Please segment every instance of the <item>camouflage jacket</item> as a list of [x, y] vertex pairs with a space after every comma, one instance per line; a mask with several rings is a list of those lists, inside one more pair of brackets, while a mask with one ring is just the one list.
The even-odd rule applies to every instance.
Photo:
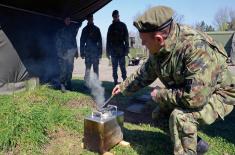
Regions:
[[133, 74], [120, 85], [122, 93], [127, 95], [137, 91], [137, 90], [150, 84], [158, 78], [161, 80], [166, 87], [165, 89], [160, 89], [156, 98], [160, 100], [163, 99], [183, 108], [195, 109], [203, 107], [208, 101], [213, 93], [217, 93], [224, 97], [224, 100], [228, 103], [234, 104], [235, 93], [233, 77], [229, 71], [226, 63], [227, 55], [222, 45], [217, 44], [210, 36], [186, 26], [175, 24], [173, 24], [172, 30], [165, 42], [165, 46], [161, 48], [158, 54], [150, 56], [144, 64]]
[[57, 46], [61, 47], [59, 48], [70, 49], [77, 48], [77, 44], [76, 39], [77, 32], [79, 27], [76, 25], [72, 25], [72, 24], [68, 26], [64, 26], [63, 28], [59, 29], [57, 33], [56, 34], [56, 42]]
[[55, 39], [56, 46], [57, 52], [58, 57], [65, 57], [63, 56], [67, 55], [68, 50], [73, 49], [73, 51], [76, 50], [73, 53], [77, 55], [77, 46], [76, 37], [79, 26], [76, 25], [76, 24], [72, 24], [68, 26], [63, 26], [62, 28], [57, 31]]
[[87, 26], [83, 28], [80, 40], [80, 53], [82, 57], [88, 57], [90, 56], [101, 57], [102, 53], [102, 40], [101, 33], [99, 28], [93, 24], [88, 24]]

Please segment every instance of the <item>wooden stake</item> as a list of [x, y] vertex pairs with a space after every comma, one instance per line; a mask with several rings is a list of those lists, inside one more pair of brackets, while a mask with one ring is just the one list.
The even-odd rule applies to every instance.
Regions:
[[123, 140], [118, 144], [124, 147], [130, 147], [130, 143]]
[[106, 152], [102, 155], [114, 155], [114, 154], [110, 152]]

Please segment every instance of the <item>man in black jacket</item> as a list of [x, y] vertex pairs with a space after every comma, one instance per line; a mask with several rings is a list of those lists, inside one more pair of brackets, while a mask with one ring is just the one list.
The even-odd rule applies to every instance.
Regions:
[[93, 69], [97, 76], [98, 78], [99, 74], [99, 67], [98, 69], [99, 61], [100, 57], [101, 59], [102, 53], [102, 39], [101, 35], [100, 30], [97, 26], [94, 25], [93, 19], [93, 15], [89, 15], [87, 18], [87, 25], [83, 28], [80, 40], [80, 52], [81, 56], [84, 60], [85, 57], [85, 63], [86, 67], [84, 80], [87, 81], [89, 78], [91, 67], [93, 64]]
[[106, 44], [107, 52], [107, 56], [109, 59], [111, 55], [112, 66], [113, 68], [113, 74], [114, 82], [115, 86], [118, 82], [118, 77], [117, 73], [118, 65], [119, 63], [122, 74], [122, 79], [125, 80], [126, 78], [125, 55], [126, 56], [127, 56], [129, 51], [129, 38], [128, 31], [126, 25], [122, 22], [121, 22], [119, 18], [119, 14], [118, 10], [114, 10], [112, 14], [113, 20], [112, 24], [109, 27], [107, 35], [107, 46]]
[[76, 39], [77, 32], [79, 27], [77, 24], [71, 23], [70, 18], [68, 17], [66, 17], [64, 21], [63, 27], [60, 29], [58, 31], [56, 35], [56, 40], [57, 54], [59, 62], [60, 72], [60, 77], [59, 75], [61, 91], [64, 92], [66, 92], [66, 90], [71, 90], [71, 82], [73, 69], [74, 61], [74, 57], [77, 58], [78, 56], [77, 46]]

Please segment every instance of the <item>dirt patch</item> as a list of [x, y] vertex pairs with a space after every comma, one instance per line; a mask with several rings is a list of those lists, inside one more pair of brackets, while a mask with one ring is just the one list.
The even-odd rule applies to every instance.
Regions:
[[95, 101], [88, 97], [84, 97], [84, 98], [77, 100], [72, 100], [68, 101], [65, 105], [70, 108], [78, 108], [86, 106], [91, 107], [93, 109], [97, 108], [96, 107], [95, 105], [96, 105]]
[[15, 148], [11, 148], [14, 150], [9, 150], [6, 152], [1, 152], [1, 154], [8, 155], [15, 155], [20, 154], [21, 150], [20, 151], [20, 146], [18, 145], [16, 145]]
[[49, 155], [54, 154], [60, 155], [65, 154], [75, 155], [76, 154], [81, 154], [83, 150], [82, 145], [82, 137], [77, 134], [73, 133], [70, 132], [63, 129], [59, 129], [59, 130], [52, 132], [54, 133], [49, 133], [49, 136], [50, 140], [49, 144], [45, 145], [43, 150], [43, 154]]

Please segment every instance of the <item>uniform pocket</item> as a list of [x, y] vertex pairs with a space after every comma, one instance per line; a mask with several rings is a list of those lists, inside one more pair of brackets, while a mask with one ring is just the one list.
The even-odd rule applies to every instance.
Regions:
[[203, 108], [203, 109], [198, 112], [199, 114], [198, 121], [203, 123], [204, 124], [210, 125], [211, 124], [217, 119], [219, 115], [223, 115], [224, 113], [224, 109], [219, 101], [213, 96], [212, 96], [208, 104], [206, 104]]

